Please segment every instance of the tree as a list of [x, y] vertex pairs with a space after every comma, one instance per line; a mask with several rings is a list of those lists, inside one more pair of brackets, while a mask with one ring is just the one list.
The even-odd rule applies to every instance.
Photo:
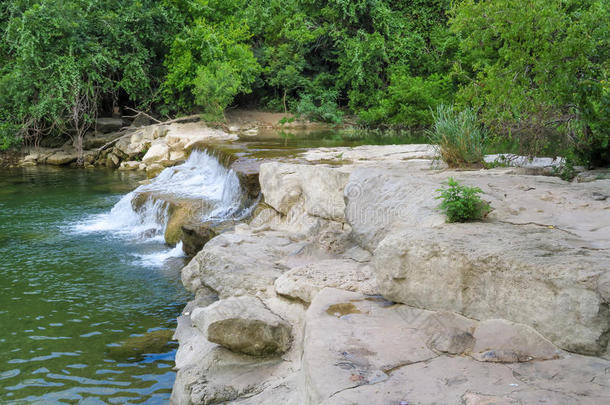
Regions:
[[461, 102], [480, 109], [484, 122], [497, 133], [506, 136], [511, 134], [530, 146], [530, 152], [535, 153], [548, 143], [553, 133], [563, 134], [569, 138], [571, 144], [584, 159], [598, 163], [610, 161], [608, 127], [609, 95], [608, 78], [610, 34], [607, 22], [610, 18], [610, 6], [607, 1], [590, 0], [551, 2], [542, 0], [518, 1], [505, 0], [483, 1], [466, 0], [456, 5], [450, 27], [459, 37], [462, 56], [456, 70], [467, 84], [460, 89], [458, 97]]
[[184, 111], [192, 109], [194, 105], [202, 106], [205, 119], [216, 120], [222, 116], [222, 112], [233, 100], [238, 93], [247, 93], [251, 91], [251, 86], [260, 71], [260, 67], [247, 42], [251, 36], [247, 23], [240, 12], [243, 2], [219, 1], [205, 1], [189, 3], [187, 9], [190, 16], [185, 26], [173, 41], [165, 62], [168, 71], [163, 87], [165, 101]]
[[4, 56], [0, 71], [0, 134], [4, 148], [21, 141], [37, 143], [41, 137], [69, 135], [77, 148], [81, 149], [82, 137], [107, 102], [112, 106], [117, 104], [120, 95], [137, 104], [150, 104], [155, 97], [155, 78], [159, 76], [160, 61], [164, 54], [164, 34], [158, 25], [166, 25], [168, 35], [172, 32], [173, 11], [152, 0], [24, 0], [9, 2], [0, 22], [4, 40], [0, 51]]

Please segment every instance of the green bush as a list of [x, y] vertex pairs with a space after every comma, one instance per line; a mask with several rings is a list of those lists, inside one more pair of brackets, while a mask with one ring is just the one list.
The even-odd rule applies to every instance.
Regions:
[[433, 120], [431, 111], [440, 104], [448, 100], [449, 79], [436, 73], [427, 78], [409, 76], [403, 69], [391, 75], [390, 84], [375, 107], [359, 112], [359, 117], [363, 123], [369, 125], [388, 124], [412, 127], [418, 127], [430, 125]]
[[486, 131], [479, 125], [476, 112], [472, 109], [468, 108], [458, 112], [451, 106], [439, 105], [435, 113], [433, 113], [434, 122], [432, 130], [428, 131], [428, 137], [430, 142], [438, 146], [441, 157], [450, 167], [457, 167], [482, 165], [484, 156], [486, 137]]
[[304, 94], [296, 106], [296, 114], [307, 118], [314, 121], [319, 121], [333, 123], [337, 124], [341, 123], [343, 116], [343, 112], [339, 109], [336, 101], [337, 97], [337, 92], [332, 90], [327, 90], [313, 94]]
[[478, 195], [483, 191], [477, 187], [470, 187], [462, 185], [452, 178], [448, 178], [448, 184], [449, 188], [437, 189], [440, 194], [436, 199], [443, 199], [439, 207], [447, 217], [447, 222], [464, 222], [474, 220], [479, 220], [486, 216], [490, 209], [489, 204], [481, 199]]
[[610, 132], [608, 128], [610, 112], [610, 87], [608, 83], [610, 48], [610, 25], [602, 22], [610, 20], [610, 3], [606, 0], [560, 1], [533, 0], [529, 1], [500, 0], [487, 1], [466, 0], [454, 3], [449, 24], [451, 31], [459, 38], [460, 60], [453, 66], [463, 85], [456, 94], [457, 101], [479, 109], [482, 122], [499, 136], [516, 137], [522, 145], [521, 153], [536, 154], [550, 142], [554, 134], [565, 135], [578, 159], [589, 165], [607, 165], [610, 161]]

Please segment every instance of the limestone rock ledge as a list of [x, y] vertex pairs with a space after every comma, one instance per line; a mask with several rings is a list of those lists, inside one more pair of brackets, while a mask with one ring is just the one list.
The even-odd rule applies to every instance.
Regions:
[[[511, 168], [469, 172], [432, 171], [420, 144], [409, 154], [402, 151], [397, 161], [387, 147], [361, 149], [344, 165], [265, 163], [260, 167], [260, 183], [265, 202], [251, 221], [212, 238], [181, 272], [184, 285], [196, 295], [179, 319], [176, 336], [180, 344], [176, 359], [177, 377], [171, 400], [172, 404], [399, 404], [431, 404], [532, 403], [536, 402], [594, 404], [610, 402], [610, 362], [608, 358], [609, 318], [610, 208], [594, 196], [610, 189], [609, 180], [570, 184], [553, 178], [515, 174]], [[481, 188], [494, 209], [484, 222], [453, 225], [444, 223], [433, 198], [449, 176]], [[284, 323], [290, 332], [291, 346], [263, 352], [241, 350], [247, 327], [233, 328], [239, 321], [256, 328], [251, 343], [266, 335], [259, 330]], [[210, 340], [210, 325], [220, 319], [233, 319], [231, 328], [215, 330]], [[232, 300], [249, 303], [240, 310], [216, 310]], [[310, 158], [319, 161], [324, 154], [311, 154]]]

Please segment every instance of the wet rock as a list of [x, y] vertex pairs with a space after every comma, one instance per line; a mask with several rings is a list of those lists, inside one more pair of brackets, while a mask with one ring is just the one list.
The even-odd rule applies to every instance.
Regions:
[[111, 347], [107, 350], [110, 357], [116, 360], [129, 360], [138, 361], [142, 359], [144, 354], [151, 354], [164, 352], [167, 348], [172, 338], [174, 331], [164, 329], [147, 333], [141, 336], [130, 337], [118, 346]]
[[200, 206], [199, 202], [186, 202], [186, 201], [170, 206], [168, 220], [164, 234], [165, 242], [170, 245], [175, 245], [182, 239], [182, 226], [191, 221], [196, 215], [199, 212]]
[[62, 165], [66, 165], [74, 162], [77, 160], [78, 156], [76, 152], [70, 152], [62, 150], [58, 150], [46, 158], [46, 164], [59, 166]]
[[291, 328], [289, 324], [266, 308], [258, 298], [247, 296], [241, 296], [221, 300], [207, 307], [194, 310], [191, 316], [192, 323], [207, 336], [208, 340], [236, 352], [254, 356], [263, 356], [280, 354], [288, 350], [291, 344]]
[[97, 132], [106, 133], [114, 132], [119, 130], [123, 127], [123, 122], [121, 118], [113, 118], [107, 117], [109, 118], [98, 118], [95, 124], [95, 128]]
[[22, 159], [20, 163], [28, 163], [32, 162], [36, 163], [41, 157], [41, 154], [36, 152], [26, 155], [23, 159]]
[[188, 157], [185, 151], [181, 150], [176, 150], [178, 151], [170, 151], [169, 156], [169, 163], [172, 165], [183, 163], [187, 158]]
[[237, 160], [231, 165], [231, 169], [234, 170], [238, 177], [241, 185], [247, 194], [249, 198], [254, 199], [258, 197], [261, 189], [259, 179], [260, 166], [261, 162], [256, 160], [249, 159], [247, 160]]
[[120, 159], [117, 155], [113, 153], [109, 153], [106, 157], [106, 167], [112, 168], [116, 168], [119, 167], [120, 163]]
[[155, 177], [165, 169], [165, 167], [157, 163], [150, 164], [146, 165], [144, 162], [146, 173], [148, 179], [151, 179]]
[[119, 169], [120, 170], [125, 171], [129, 171], [138, 170], [139, 168], [140, 162], [134, 161], [123, 161], [125, 162], [121, 162]]
[[188, 224], [182, 225], [181, 241], [183, 242], [183, 249], [186, 254], [190, 256], [196, 255], [208, 241], [217, 235], [217, 233], [212, 223], [192, 223]]

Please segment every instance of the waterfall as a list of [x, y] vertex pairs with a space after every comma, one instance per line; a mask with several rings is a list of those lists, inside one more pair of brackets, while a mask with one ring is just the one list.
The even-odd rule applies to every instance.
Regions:
[[[120, 199], [109, 212], [92, 216], [77, 224], [74, 228], [76, 232], [103, 232], [132, 241], [164, 243], [164, 233], [169, 217], [170, 201], [185, 201], [196, 202], [198, 219], [202, 221], [213, 220], [239, 219], [247, 214], [250, 205], [242, 191], [238, 177], [234, 171], [221, 165], [217, 159], [206, 151], [193, 151], [183, 164], [165, 169], [149, 183], [140, 186]], [[163, 253], [155, 252], [153, 256], [159, 260], [163, 259], [163, 254], [177, 255], [182, 254], [180, 246]], [[151, 260], [144, 260], [149, 265]]]

